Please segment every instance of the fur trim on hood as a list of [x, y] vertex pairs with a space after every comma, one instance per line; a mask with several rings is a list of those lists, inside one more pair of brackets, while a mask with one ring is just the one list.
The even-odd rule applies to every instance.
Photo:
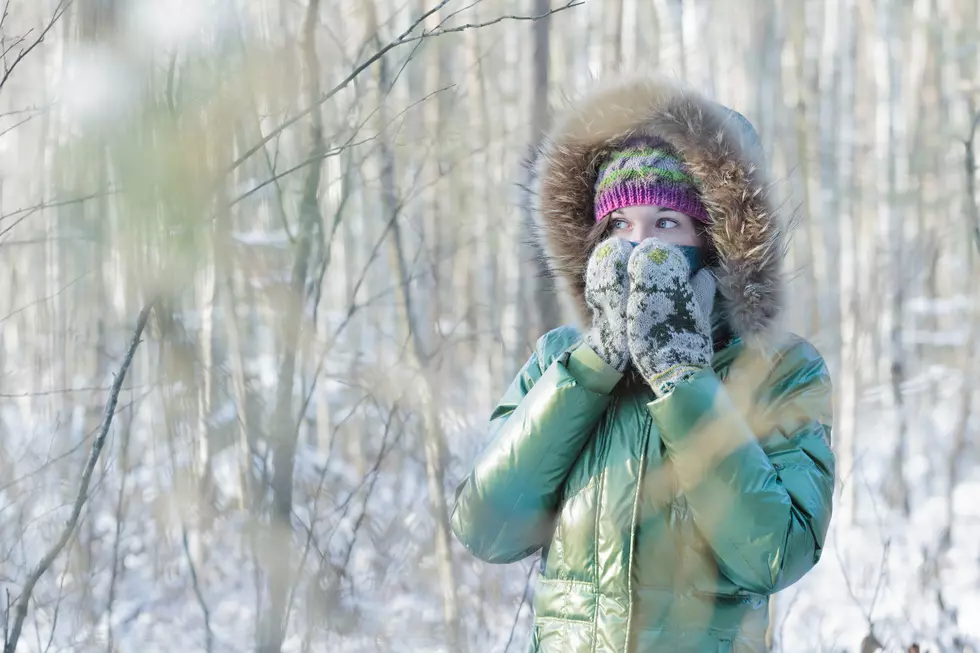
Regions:
[[548, 269], [560, 281], [582, 324], [591, 324], [591, 315], [584, 298], [584, 278], [588, 260], [587, 237], [595, 224], [593, 214], [594, 187], [598, 168], [607, 153], [619, 142], [632, 135], [655, 137], [668, 142], [683, 158], [690, 174], [696, 179], [712, 221], [708, 232], [719, 261], [714, 267], [723, 307], [733, 332], [744, 339], [764, 338], [772, 331], [783, 302], [781, 263], [784, 254], [782, 230], [768, 191], [761, 148], [754, 128], [739, 114], [673, 82], [656, 78], [634, 78], [603, 85], [560, 117], [540, 147], [532, 165], [532, 197], [537, 239]]

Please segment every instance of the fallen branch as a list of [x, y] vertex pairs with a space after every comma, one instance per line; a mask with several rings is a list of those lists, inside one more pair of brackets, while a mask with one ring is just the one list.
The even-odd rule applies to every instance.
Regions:
[[112, 385], [102, 424], [98, 435], [93, 443], [91, 451], [83, 473], [71, 515], [66, 523], [60, 538], [32, 571], [26, 581], [14, 609], [14, 623], [4, 644], [3, 653], [15, 653], [33, 591], [37, 583], [61, 553], [77, 528], [82, 509], [86, 501], [92, 476], [108, 435], [126, 374], [132, 362], [154, 302], [148, 302], [140, 313], [135, 331], [131, 340], [125, 357]]

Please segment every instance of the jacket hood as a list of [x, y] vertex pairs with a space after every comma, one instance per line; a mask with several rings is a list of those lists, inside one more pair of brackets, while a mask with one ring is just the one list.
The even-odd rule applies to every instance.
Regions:
[[733, 333], [745, 339], [764, 338], [774, 327], [783, 302], [781, 265], [784, 251], [782, 230], [764, 173], [764, 161], [758, 137], [750, 123], [739, 114], [669, 80], [649, 77], [622, 79], [600, 86], [561, 115], [539, 148], [532, 163], [532, 212], [535, 217], [535, 235], [547, 268], [552, 273], [583, 326], [591, 323], [591, 315], [584, 298], [584, 279], [589, 256], [588, 235], [595, 224], [593, 213], [594, 187], [600, 163], [617, 144], [632, 135], [660, 138], [676, 150], [697, 182], [712, 221], [707, 231], [718, 259], [712, 268], [717, 278], [721, 304]]

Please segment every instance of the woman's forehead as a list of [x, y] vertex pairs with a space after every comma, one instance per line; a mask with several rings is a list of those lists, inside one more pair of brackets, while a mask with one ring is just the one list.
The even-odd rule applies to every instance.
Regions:
[[687, 215], [673, 209], [652, 205], [634, 205], [621, 208], [617, 211], [634, 219], [655, 219], [664, 213], [669, 213], [673, 215]]

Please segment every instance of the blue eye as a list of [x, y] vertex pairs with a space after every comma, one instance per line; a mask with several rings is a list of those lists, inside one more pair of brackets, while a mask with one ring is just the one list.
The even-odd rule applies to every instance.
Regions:
[[612, 222], [612, 227], [617, 230], [629, 228], [629, 224], [626, 220], [620, 219], [614, 219]]
[[656, 224], [657, 228], [664, 229], [672, 229], [678, 227], [679, 223], [675, 220], [668, 218], [660, 218]]

